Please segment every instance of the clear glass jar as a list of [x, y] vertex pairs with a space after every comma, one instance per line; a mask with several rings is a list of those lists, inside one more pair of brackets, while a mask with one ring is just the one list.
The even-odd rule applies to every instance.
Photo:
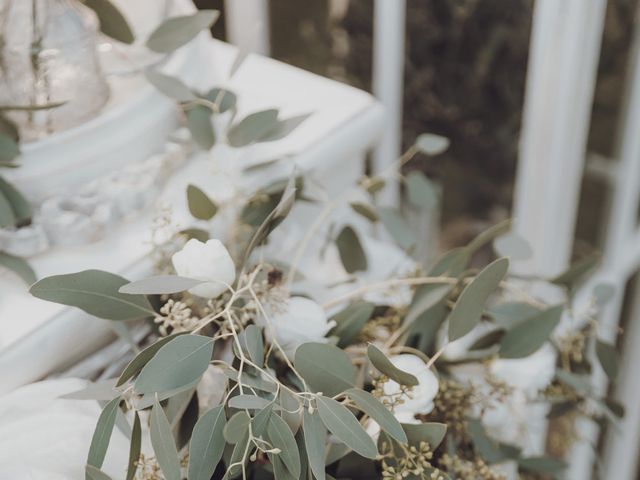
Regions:
[[98, 23], [95, 14], [75, 0], [0, 0], [0, 103], [16, 106], [43, 106], [60, 104], [56, 107], [33, 111], [12, 111], [8, 114], [18, 124], [23, 141], [35, 140], [80, 124], [97, 115], [109, 98], [109, 89], [102, 71], [97, 52], [97, 39]]

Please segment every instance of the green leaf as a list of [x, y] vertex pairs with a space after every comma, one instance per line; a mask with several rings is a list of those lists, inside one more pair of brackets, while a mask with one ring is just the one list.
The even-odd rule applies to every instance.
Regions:
[[28, 285], [30, 285], [36, 282], [37, 278], [35, 273], [27, 261], [19, 257], [13, 256], [3, 252], [0, 252], [0, 265], [14, 272]]
[[353, 202], [349, 205], [354, 211], [368, 220], [372, 222], [376, 222], [380, 219], [374, 207], [368, 204], [360, 202]]
[[367, 268], [367, 259], [366, 254], [361, 244], [358, 236], [354, 229], [349, 226], [345, 226], [338, 235], [335, 242], [343, 265], [345, 269], [348, 273], [353, 273], [359, 271], [365, 271]]
[[472, 343], [469, 349], [471, 351], [482, 350], [490, 348], [498, 344], [504, 335], [505, 331], [502, 329], [496, 329], [490, 331], [482, 336]]
[[187, 126], [194, 140], [202, 150], [209, 150], [215, 145], [215, 133], [211, 121], [212, 111], [207, 107], [201, 105], [197, 105], [188, 108], [185, 113], [187, 121]]
[[514, 233], [511, 233], [497, 237], [494, 241], [494, 249], [498, 254], [499, 256], [508, 257], [513, 261], [527, 260], [533, 255], [533, 251], [526, 239]]
[[155, 355], [142, 369], [135, 382], [134, 387], [135, 392], [142, 394], [168, 391], [179, 388], [197, 381], [206, 370], [209, 365], [213, 353], [214, 341], [209, 337], [191, 334], [176, 337], [170, 342], [162, 346]]
[[32, 216], [32, 210], [30, 205], [26, 198], [11, 184], [2, 177], [0, 175], [0, 191], [8, 202], [9, 203], [14, 214], [15, 220], [18, 224], [30, 220]]
[[545, 456], [541, 456], [537, 457], [520, 458], [518, 461], [519, 466], [524, 470], [532, 472], [550, 474], [555, 475], [560, 473], [565, 470], [566, 464], [559, 460]]
[[540, 348], [549, 338], [551, 334], [558, 324], [561, 318], [563, 311], [563, 305], [557, 305], [549, 308], [517, 324], [508, 330], [501, 339], [499, 355], [503, 358], [521, 358], [529, 356]]
[[509, 266], [509, 261], [505, 258], [501, 258], [496, 260], [483, 269], [463, 290], [453, 308], [449, 317], [449, 341], [453, 341], [469, 333], [478, 323], [484, 310], [484, 306], [490, 295], [495, 291], [506, 274]]
[[189, 229], [185, 229], [180, 231], [179, 233], [185, 236], [187, 240], [194, 238], [204, 243], [211, 238], [208, 232], [202, 229], [191, 228]]
[[239, 411], [230, 418], [224, 427], [223, 434], [226, 441], [233, 444], [237, 443], [247, 434], [251, 420], [251, 419], [247, 413], [243, 411]]
[[136, 281], [127, 284], [120, 287], [119, 292], [126, 294], [138, 294], [151, 295], [172, 294], [182, 292], [202, 283], [202, 281], [190, 278], [182, 277], [174, 275], [159, 275]]
[[365, 458], [375, 459], [378, 453], [376, 446], [371, 438], [366, 432], [353, 414], [345, 406], [330, 398], [322, 396], [317, 398], [318, 410], [322, 421], [329, 431], [343, 443]]
[[180, 332], [160, 339], [143, 350], [133, 358], [129, 364], [124, 369], [116, 383], [116, 387], [122, 386], [127, 381], [134, 376], [153, 358], [160, 348], [177, 337], [186, 334], [185, 332]]
[[254, 436], [261, 437], [266, 430], [269, 423], [269, 420], [273, 411], [274, 402], [272, 401], [265, 407], [256, 414], [251, 421], [252, 429]]
[[594, 287], [593, 292], [595, 299], [597, 305], [601, 307], [605, 305], [614, 297], [616, 292], [616, 288], [614, 285], [606, 283], [600, 283]]
[[427, 285], [422, 285], [416, 290], [403, 323], [410, 324], [412, 323], [427, 311], [444, 301], [453, 288], [453, 286], [449, 284], [425, 284]]
[[377, 422], [384, 431], [400, 443], [407, 443], [408, 440], [404, 430], [393, 414], [379, 401], [371, 394], [363, 390], [353, 388], [346, 391], [345, 393], [361, 410], [367, 414], [376, 422]]
[[308, 118], [312, 115], [310, 114], [302, 114], [292, 117], [276, 121], [272, 128], [271, 128], [257, 140], [260, 142], [266, 142], [279, 140], [286, 137]]
[[305, 407], [303, 418], [303, 429], [305, 445], [305, 449], [308, 457], [311, 470], [316, 480], [325, 480], [325, 452], [327, 431], [318, 413], [311, 414]]
[[596, 252], [571, 265], [568, 270], [550, 280], [552, 283], [572, 289], [580, 283], [590, 271], [594, 269], [600, 262], [601, 256], [598, 252]]
[[20, 155], [20, 150], [18, 145], [15, 140], [8, 135], [0, 132], [0, 161], [5, 162], [11, 162]]
[[428, 443], [432, 451], [436, 449], [444, 439], [447, 429], [447, 425], [441, 423], [429, 422], [428, 423], [414, 424], [402, 424], [402, 427], [406, 434], [409, 445], [415, 446], [419, 445], [423, 441]]
[[471, 255], [479, 249], [496, 238], [509, 232], [512, 227], [512, 219], [507, 219], [490, 227], [481, 233], [468, 244], [466, 248]]
[[241, 343], [248, 353], [251, 360], [261, 368], [264, 364], [264, 345], [261, 328], [255, 325], [248, 325], [242, 333], [241, 338]]
[[236, 147], [242, 147], [257, 142], [277, 125], [278, 109], [270, 109], [253, 113], [244, 118], [237, 124], [231, 127], [228, 133], [228, 141], [231, 146]]
[[425, 133], [418, 136], [415, 142], [415, 146], [419, 152], [432, 156], [439, 155], [448, 149], [450, 142], [448, 138], [435, 134]]
[[147, 40], [146, 44], [149, 49], [159, 53], [169, 53], [186, 44], [192, 40], [203, 30], [210, 28], [219, 16], [219, 12], [214, 10], [202, 10], [192, 15], [172, 17], [166, 20], [152, 32]]
[[615, 380], [617, 376], [619, 368], [619, 353], [617, 349], [614, 345], [598, 340], [596, 342], [596, 355], [604, 371], [611, 381]]
[[97, 468], [101, 468], [105, 458], [114, 426], [121, 398], [118, 396], [106, 404], [100, 415], [95, 429], [92, 438], [87, 459], [87, 464]]
[[210, 480], [222, 456], [225, 446], [225, 440], [223, 434], [224, 428], [226, 424], [226, 419], [223, 404], [210, 410], [199, 419], [194, 427], [189, 448], [188, 476], [189, 480]]
[[91, 465], [85, 465], [85, 480], [112, 480], [110, 476], [103, 472], [98, 468]]
[[229, 401], [228, 404], [231, 408], [240, 409], [257, 410], [261, 410], [271, 403], [270, 400], [254, 395], [243, 394], [232, 397]]
[[468, 418], [467, 421], [468, 431], [473, 442], [474, 449], [487, 463], [494, 463], [504, 459], [504, 455], [500, 447], [500, 443], [487, 434], [480, 420], [475, 418]]
[[457, 277], [465, 270], [470, 258], [470, 254], [469, 249], [462, 247], [451, 250], [442, 255], [431, 268], [429, 272], [429, 276], [436, 276], [447, 275]]
[[267, 429], [267, 433], [272, 445], [281, 450], [278, 455], [294, 478], [299, 478], [301, 469], [300, 457], [296, 441], [287, 423], [279, 415], [271, 415]]
[[118, 9], [108, 0], [83, 0], [84, 4], [95, 12], [99, 20], [101, 32], [107, 36], [118, 41], [129, 45], [135, 41], [135, 37], [126, 19]]
[[187, 189], [187, 197], [189, 209], [192, 215], [196, 218], [202, 220], [210, 220], [218, 212], [218, 206], [199, 188], [193, 185], [189, 185]]
[[180, 480], [181, 476], [180, 461], [176, 445], [172, 434], [171, 427], [163, 410], [157, 399], [156, 399], [152, 408], [150, 418], [150, 437], [152, 446], [158, 463], [166, 480]]
[[141, 424], [138, 412], [135, 410], [134, 422], [131, 437], [128, 465], [126, 480], [134, 480], [137, 469], [141, 451], [141, 441], [142, 437], [141, 430]]
[[404, 249], [407, 250], [415, 245], [415, 235], [398, 210], [388, 207], [380, 207], [377, 212], [381, 221], [387, 230], [399, 246]]
[[433, 209], [438, 203], [438, 193], [436, 188], [430, 180], [420, 171], [413, 171], [407, 175], [406, 180], [407, 192], [409, 201], [414, 207], [428, 210]]
[[538, 314], [541, 310], [527, 303], [519, 302], [509, 302], [497, 305], [490, 309], [488, 313], [498, 325], [508, 328], [526, 319]]
[[210, 89], [204, 97], [211, 102], [216, 104], [218, 108], [216, 113], [222, 114], [229, 110], [233, 109], [236, 105], [237, 101], [237, 96], [232, 92], [228, 90], [215, 87]]
[[371, 316], [375, 308], [375, 304], [364, 301], [358, 301], [349, 305], [344, 309], [333, 316], [332, 318], [336, 323], [336, 327], [332, 330], [330, 334], [339, 338], [338, 346], [343, 348], [351, 344], [361, 331], [364, 326]]
[[7, 227], [12, 227], [16, 225], [17, 221], [15, 214], [12, 208], [11, 204], [0, 189], [0, 228]]
[[121, 276], [100, 270], [86, 270], [81, 272], [45, 277], [30, 287], [30, 292], [37, 298], [75, 307], [100, 318], [112, 320], [124, 320], [156, 315], [146, 297], [139, 295], [133, 295], [123, 294], [119, 292], [120, 287], [131, 282]]
[[321, 392], [328, 395], [334, 396], [354, 386], [357, 372], [347, 353], [334, 345], [318, 343], [304, 343], [296, 349], [294, 363], [295, 367], [312, 389], [316, 392]]
[[372, 344], [369, 344], [367, 351], [368, 358], [376, 369], [386, 376], [400, 384], [410, 386], [415, 386], [419, 383], [417, 378], [411, 374], [403, 371], [395, 366], [385, 355], [382, 351]]
[[59, 397], [65, 399], [90, 400], [96, 400], [111, 401], [117, 396], [119, 396], [119, 392], [114, 389], [115, 385], [114, 379], [108, 379], [95, 382], [88, 383], [86, 387], [66, 394]]
[[166, 96], [180, 102], [187, 102], [196, 100], [196, 97], [187, 85], [186, 85], [178, 78], [170, 76], [153, 69], [145, 69], [145, 75], [148, 81], [159, 91]]

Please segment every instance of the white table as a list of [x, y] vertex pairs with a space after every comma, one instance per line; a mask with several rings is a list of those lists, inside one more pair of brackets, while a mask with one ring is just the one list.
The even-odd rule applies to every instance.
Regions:
[[[294, 165], [304, 170], [312, 170], [325, 179], [331, 180], [330, 190], [338, 191], [358, 177], [362, 170], [364, 156], [381, 132], [383, 115], [382, 108], [369, 94], [339, 83], [264, 57], [250, 55], [230, 81], [227, 74], [236, 54], [235, 48], [223, 43], [207, 39], [202, 42], [196, 77], [202, 81], [201, 87], [222, 84], [239, 95], [239, 116], [265, 108], [278, 107], [285, 116], [311, 112], [311, 116], [297, 129], [285, 139], [256, 147], [249, 155], [271, 158], [284, 154], [292, 154], [291, 158], [265, 169], [241, 175], [242, 188], [253, 189], [272, 178], [289, 173]], [[32, 298], [24, 286], [12, 273], [0, 270], [0, 394], [23, 384], [39, 379], [56, 369], [74, 362], [113, 339], [113, 333], [107, 321], [91, 317], [78, 310]], [[156, 212], [150, 212], [118, 227], [108, 238], [93, 244], [78, 247], [58, 248], [33, 258], [31, 262], [39, 277], [93, 268], [116, 272], [132, 279], [150, 273], [149, 236], [151, 221]], [[188, 183], [202, 184], [204, 172], [212, 172], [211, 160], [206, 154], [196, 154], [186, 166], [172, 177], [161, 196], [162, 204], [170, 203], [176, 215], [184, 217], [186, 210], [185, 188]], [[158, 96], [157, 102], [167, 102]]]

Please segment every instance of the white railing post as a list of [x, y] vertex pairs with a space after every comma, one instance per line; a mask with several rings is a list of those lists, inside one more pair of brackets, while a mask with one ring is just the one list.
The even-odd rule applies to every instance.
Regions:
[[240, 52], [255, 53], [267, 56], [270, 54], [270, 38], [269, 21], [268, 0], [225, 0], [225, 17], [227, 32], [227, 37], [229, 42], [239, 47]]
[[[573, 245], [574, 232], [586, 151], [586, 145], [607, 0], [536, 0], [534, 12], [522, 128], [514, 201], [514, 230], [529, 241], [534, 253], [531, 259], [513, 263], [514, 272], [546, 277], [554, 276], [564, 270], [570, 262]], [[591, 478], [593, 450], [589, 443], [580, 443], [571, 451], [569, 471], [566, 478], [573, 480], [586, 480]], [[592, 442], [597, 432], [589, 425], [580, 424], [578, 428], [586, 435], [586, 442]], [[546, 439], [542, 433], [531, 441], [542, 453]], [[553, 301], [557, 292], [544, 290], [537, 292]]]
[[[374, 12], [373, 55], [373, 76], [372, 80], [373, 92], [385, 108], [385, 129], [373, 155], [373, 167], [374, 173], [387, 169], [401, 154], [404, 71], [405, 39], [405, 20], [406, 4], [405, 0], [376, 0]], [[399, 194], [396, 182], [392, 182], [379, 195], [380, 200], [389, 205], [396, 205], [399, 201]]]

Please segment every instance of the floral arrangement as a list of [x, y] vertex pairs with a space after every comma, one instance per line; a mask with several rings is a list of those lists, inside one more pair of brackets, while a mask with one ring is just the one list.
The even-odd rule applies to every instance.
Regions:
[[[110, 272], [91, 270], [43, 278], [29, 288], [33, 296], [78, 308], [118, 324], [144, 321], [152, 330], [116, 380], [92, 385], [67, 397], [100, 400], [103, 404], [86, 459], [86, 479], [102, 480], [111, 478], [183, 480], [244, 479], [464, 479], [563, 478], [563, 456], [575, 439], [572, 428], [577, 418], [617, 421], [623, 407], [594, 391], [590, 381], [593, 369], [602, 368], [613, 381], [618, 367], [615, 347], [599, 340], [594, 317], [611, 292], [608, 286], [597, 286], [589, 306], [578, 305], [574, 298], [577, 286], [597, 259], [588, 257], [554, 279], [539, 279], [564, 290], [565, 303], [549, 305], [527, 291], [530, 280], [509, 275], [509, 259], [527, 256], [527, 242], [509, 233], [510, 221], [493, 226], [464, 247], [449, 251], [427, 269], [410, 258], [418, 243], [401, 210], [377, 205], [374, 194], [398, 177], [395, 169], [411, 161], [418, 152], [434, 158], [447, 148], [447, 139], [426, 133], [386, 172], [363, 177], [356, 186], [332, 197], [308, 175], [296, 171], [248, 196], [218, 205], [207, 192], [190, 185], [186, 193], [191, 214], [199, 222], [216, 222], [216, 238], [210, 238], [211, 228], [182, 229], [157, 246], [157, 275], [133, 282]], [[304, 121], [304, 117], [282, 120], [274, 110], [261, 111], [235, 121], [235, 95], [222, 87], [199, 93], [173, 78], [151, 69], [146, 76], [160, 91], [176, 100], [194, 142], [206, 151], [221, 142], [238, 149], [283, 137]], [[438, 201], [438, 192], [425, 175], [415, 171], [401, 178], [407, 207], [424, 209]], [[114, 474], [105, 469], [110, 443], [127, 431], [128, 457]], [[496, 260], [478, 267], [476, 253], [493, 245]], [[297, 211], [309, 208], [315, 213], [296, 217]]]

